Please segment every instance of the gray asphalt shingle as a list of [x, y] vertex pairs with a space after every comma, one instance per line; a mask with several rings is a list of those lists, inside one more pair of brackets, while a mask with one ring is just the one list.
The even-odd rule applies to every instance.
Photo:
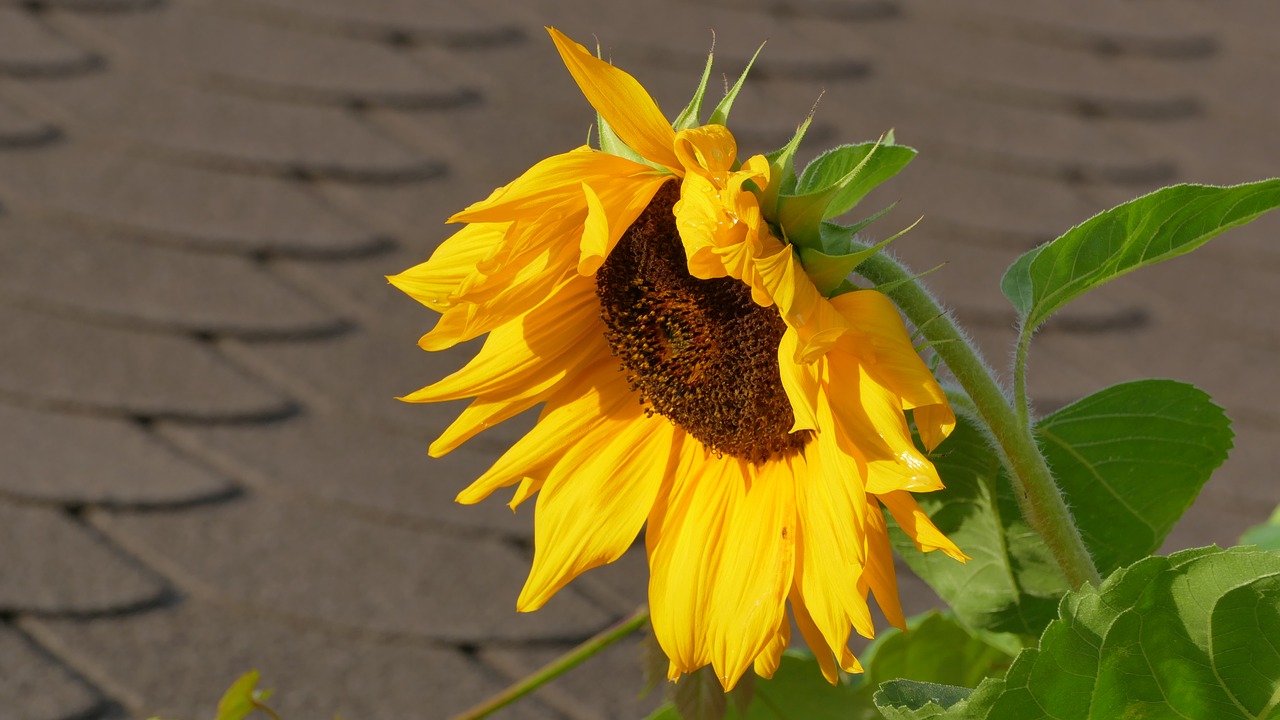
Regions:
[[[916, 0], [661, 0], [632, 4], [563, 0], [446, 2], [415, 0], [0, 0], [0, 512], [0, 714], [35, 720], [126, 720], [205, 717], [234, 676], [258, 666], [285, 717], [430, 718], [459, 711], [628, 612], [645, 598], [647, 567], [639, 545], [615, 565], [587, 573], [537, 614], [513, 612], [528, 566], [532, 503], [512, 516], [503, 490], [480, 507], [457, 507], [451, 500], [532, 423], [530, 413], [483, 433], [446, 459], [429, 460], [425, 447], [466, 404], [408, 405], [393, 400], [455, 370], [478, 344], [428, 356], [414, 345], [436, 316], [389, 286], [383, 277], [422, 261], [452, 230], [443, 220], [544, 157], [582, 144], [595, 117], [559, 61], [542, 25], [557, 25], [635, 74], [671, 116], [687, 101], [716, 31], [712, 96], [769, 39], [731, 119], [744, 153], [780, 145], [821, 97], [804, 158], [833, 143], [870, 141], [889, 128], [922, 155], [865, 205], [901, 204], [869, 230], [881, 238], [926, 215], [894, 250], [919, 271], [946, 263], [925, 280], [968, 326], [999, 373], [1008, 365], [1014, 316], [996, 284], [1011, 259], [1103, 209], [1171, 182], [1237, 183], [1278, 174], [1277, 117], [1275, 4], [1176, 0], [1085, 0], [1065, 6], [986, 0], [941, 4]], [[1266, 311], [1275, 301], [1280, 216], [1234, 231], [1188, 259], [1136, 273], [1069, 307], [1036, 337], [1028, 382], [1040, 413], [1114, 382], [1157, 373], [1200, 384], [1236, 419], [1233, 455], [1165, 545], [1167, 550], [1233, 539], [1276, 505], [1277, 395], [1271, 358], [1280, 336]], [[634, 717], [645, 709], [631, 641], [500, 716], [509, 720]], [[938, 601], [918, 580], [903, 576], [904, 605], [919, 611]]]
[[235, 483], [175, 453], [134, 422], [117, 418], [78, 415], [0, 404], [0, 424], [6, 431], [0, 434], [0, 457], [5, 457], [5, 471], [0, 474], [0, 492], [8, 497], [50, 504], [70, 505], [147, 506], [180, 505], [225, 497], [236, 489]]

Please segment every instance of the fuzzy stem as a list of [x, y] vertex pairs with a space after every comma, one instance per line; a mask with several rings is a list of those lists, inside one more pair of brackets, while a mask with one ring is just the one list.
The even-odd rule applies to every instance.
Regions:
[[914, 324], [923, 328], [924, 335], [968, 394], [1007, 463], [1013, 485], [1027, 521], [1042, 537], [1071, 587], [1076, 589], [1087, 583], [1100, 584], [1101, 578], [1027, 423], [1020, 422], [1013, 408], [971, 341], [962, 334], [952, 319], [904, 266], [883, 253], [876, 253], [859, 267], [858, 272], [878, 285], [891, 287], [887, 293]]
[[1015, 353], [1015, 357], [1013, 370], [1014, 376], [1014, 403], [1020, 425], [1024, 428], [1031, 428], [1030, 410], [1026, 386], [1026, 370], [1029, 345], [1031, 334], [1024, 322], [1020, 327]]
[[511, 704], [560, 676], [606, 648], [642, 627], [649, 619], [648, 606], [642, 606], [623, 620], [592, 637], [573, 649], [557, 658], [523, 679], [474, 707], [456, 716], [453, 720], [479, 720]]

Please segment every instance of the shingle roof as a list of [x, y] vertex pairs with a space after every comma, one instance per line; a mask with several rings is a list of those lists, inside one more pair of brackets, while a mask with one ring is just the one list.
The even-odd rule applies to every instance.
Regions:
[[[875, 198], [900, 202], [897, 218], [927, 217], [896, 249], [920, 270], [947, 263], [928, 278], [999, 366], [1007, 356], [1014, 317], [996, 284], [1014, 256], [1104, 208], [1173, 181], [1236, 183], [1277, 174], [1277, 4], [1183, 0], [1030, 4], [1009, 0], [780, 0], [614, 3], [561, 0], [168, 0], [0, 0], [0, 545], [0, 690], [5, 716], [32, 720], [205, 717], [237, 674], [260, 667], [285, 717], [440, 718], [472, 704], [624, 614], [644, 597], [644, 560], [636, 553], [573, 584], [536, 615], [513, 613], [529, 559], [530, 511], [512, 516], [500, 502], [464, 509], [450, 501], [521, 428], [500, 426], [443, 461], [427, 459], [425, 446], [458, 406], [403, 406], [392, 399], [443, 375], [462, 355], [425, 355], [413, 344], [431, 320], [381, 278], [423, 260], [447, 233], [443, 219], [547, 154], [581, 143], [593, 118], [540, 28], [553, 23], [580, 40], [595, 35], [612, 60], [638, 76], [670, 113], [690, 94], [715, 29], [718, 68], [735, 74], [762, 39], [770, 40], [734, 112], [737, 135], [748, 151], [782, 143], [821, 94], [812, 144], [872, 139], [891, 127], [923, 156]], [[1269, 314], [1280, 273], [1279, 218], [1267, 218], [1201, 250], [1194, 259], [1143, 271], [1070, 307], [1038, 337], [1030, 388], [1044, 410], [1116, 381], [1154, 374], [1202, 385], [1235, 418], [1236, 451], [1166, 545], [1228, 544], [1275, 505], [1280, 393], [1271, 356], [1280, 345], [1280, 327]], [[635, 718], [646, 709], [633, 644], [619, 646], [499, 718]], [[905, 579], [908, 610], [928, 607], [931, 594]]]

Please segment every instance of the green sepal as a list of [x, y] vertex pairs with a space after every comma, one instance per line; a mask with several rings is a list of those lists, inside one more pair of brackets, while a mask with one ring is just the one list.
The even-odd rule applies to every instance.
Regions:
[[839, 189], [826, 209], [825, 219], [841, 215], [853, 208], [867, 193], [902, 170], [918, 154], [913, 148], [895, 144], [893, 132], [889, 131], [876, 143], [865, 143], [838, 147], [821, 154], [808, 165], [799, 178], [796, 190], [798, 194], [823, 191], [834, 186]]
[[[623, 142], [603, 117], [597, 112], [597, 125], [599, 133], [599, 149], [603, 152], [620, 157], [661, 170], [668, 171], [665, 167], [661, 166], [646, 159]], [[603, 59], [601, 49], [597, 43], [597, 57]]]
[[621, 140], [601, 115], [597, 114], [597, 118], [599, 126], [600, 150], [606, 153], [621, 157], [652, 168], [666, 174], [670, 174], [670, 169], [649, 160], [640, 155]]
[[760, 200], [762, 213], [768, 222], [776, 224], [778, 219], [777, 204], [780, 195], [793, 193], [797, 182], [797, 177], [794, 167], [794, 157], [800, 143], [812, 121], [814, 116], [810, 115], [798, 127], [796, 132], [788, 143], [779, 149], [765, 155], [770, 165], [770, 176], [769, 186], [762, 191]]
[[798, 178], [794, 192], [781, 194], [778, 199], [778, 223], [791, 242], [819, 250], [821, 221], [843, 214], [851, 209], [872, 189], [897, 173], [916, 155], [916, 150], [905, 146], [883, 145], [883, 139], [877, 142], [842, 146], [824, 153], [812, 162]]
[[599, 131], [600, 150], [606, 153], [621, 157], [640, 163], [652, 165], [622, 141], [602, 116], [597, 113], [597, 120]]
[[[844, 226], [848, 232], [856, 234], [864, 229], [888, 213], [898, 204], [895, 202], [883, 209], [849, 226]], [[824, 221], [823, 225], [836, 225], [828, 221]]]
[[846, 278], [835, 288], [831, 292], [827, 297], [832, 298], [854, 291], [863, 289]]
[[870, 248], [855, 240], [856, 228], [824, 222], [820, 227], [821, 250], [800, 246], [799, 256], [806, 273], [824, 296], [831, 297], [851, 272], [865, 260], [881, 250], [913, 228], [921, 221], [917, 222]]
[[675, 119], [672, 126], [676, 131], [698, 127], [701, 123], [700, 119], [703, 99], [705, 95], [706, 86], [709, 79], [712, 67], [714, 52], [709, 52], [704, 70], [696, 90], [691, 100]]
[[713, 111], [708, 121], [709, 124], [726, 125], [731, 108], [746, 79], [747, 75], [765, 44], [762, 43], [750, 60], [736, 82], [721, 100]]

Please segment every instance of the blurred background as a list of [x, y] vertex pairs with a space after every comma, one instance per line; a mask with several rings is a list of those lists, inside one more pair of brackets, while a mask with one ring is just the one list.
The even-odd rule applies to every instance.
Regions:
[[[518, 418], [441, 460], [428, 459], [425, 448], [461, 406], [407, 406], [392, 399], [445, 375], [476, 348], [429, 356], [414, 345], [436, 317], [382, 279], [424, 259], [449, 232], [442, 220], [545, 156], [582, 144], [594, 119], [541, 28], [552, 23], [637, 76], [672, 117], [690, 97], [715, 33], [716, 72], [735, 78], [761, 40], [769, 40], [730, 119], [745, 154], [777, 148], [817, 103], [804, 157], [837, 143], [873, 140], [889, 129], [922, 155], [864, 207], [899, 206], [873, 228], [882, 237], [926, 216], [894, 249], [926, 278], [975, 335], [996, 368], [1007, 368], [1015, 320], [996, 283], [1013, 258], [1105, 208], [1172, 182], [1240, 183], [1279, 172], [1280, 4], [1263, 0], [1077, 0], [1069, 4], [992, 0], [718, 0], [606, 3], [581, 0], [0, 0], [0, 694], [6, 718], [45, 720], [209, 717], [220, 694], [239, 673], [258, 667], [286, 719], [444, 717], [473, 704], [630, 611], [645, 598], [642, 552], [581, 578], [534, 616], [513, 609], [530, 560], [531, 505], [513, 516], [498, 497], [479, 507], [456, 507], [451, 499], [529, 424]], [[1235, 419], [1237, 449], [1172, 535], [1165, 549], [1233, 541], [1280, 502], [1276, 354], [1280, 218], [1270, 217], [1215, 241], [1192, 256], [1123, 279], [1071, 306], [1042, 331], [1032, 349], [1030, 388], [1041, 413], [1117, 381], [1157, 375], [1195, 382]], [[528, 719], [638, 718], [657, 701], [641, 695], [638, 642], [624, 643], [498, 717]], [[936, 602], [918, 580], [902, 579], [908, 611]]]

